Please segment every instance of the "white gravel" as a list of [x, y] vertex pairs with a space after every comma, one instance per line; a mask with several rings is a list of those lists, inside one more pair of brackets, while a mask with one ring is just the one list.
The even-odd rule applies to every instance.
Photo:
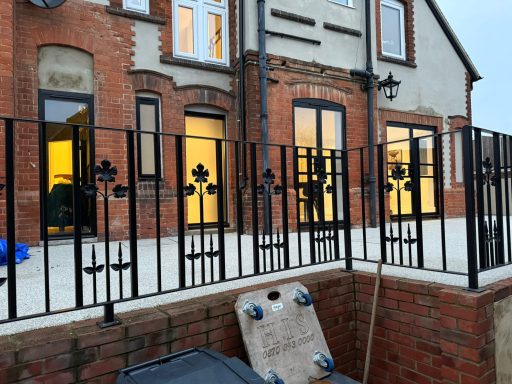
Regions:
[[[116, 312], [125, 312], [183, 300], [274, 280], [325, 270], [345, 267], [345, 261], [339, 261], [237, 280], [128, 302], [116, 305]], [[18, 316], [44, 312], [43, 248], [34, 246], [31, 250], [31, 258], [17, 267]], [[74, 307], [74, 281], [73, 244], [67, 245], [54, 245], [49, 248], [50, 271], [50, 299], [52, 311]], [[37, 328], [42, 328], [102, 316], [102, 307], [84, 310], [14, 322], [0, 325], [0, 336]], [[451, 271], [467, 273], [465, 229], [465, 219], [446, 219], [447, 268]], [[139, 269], [139, 295], [157, 292], [156, 243], [154, 239], [138, 241]], [[395, 276], [467, 287], [467, 277], [463, 276], [385, 265], [382, 272], [386, 275]], [[440, 220], [432, 220], [423, 222], [425, 268], [442, 269]], [[162, 238], [162, 272], [163, 290], [178, 289], [177, 238]], [[237, 237], [235, 233], [226, 234], [226, 278], [238, 277]], [[479, 274], [481, 286], [512, 276], [512, 265]], [[242, 240], [242, 265], [244, 274], [252, 274], [252, 236], [243, 235]], [[367, 229], [368, 259], [377, 260], [380, 256], [379, 229]], [[363, 258], [363, 238], [361, 229], [353, 229], [351, 233], [354, 258]], [[290, 234], [290, 266], [298, 266], [298, 243], [297, 234]], [[92, 304], [92, 277], [84, 273], [84, 304]], [[7, 285], [0, 288], [0, 319], [7, 319]], [[310, 264], [308, 235], [303, 233], [301, 237], [303, 264]], [[98, 301], [105, 301], [105, 270], [98, 277]], [[376, 267], [374, 263], [354, 261], [354, 270], [375, 272]], [[83, 244], [83, 267], [90, 266], [92, 244]], [[111, 271], [112, 298], [116, 300], [119, 296], [117, 272]], [[125, 297], [130, 297], [130, 272], [126, 270], [123, 274], [123, 289]], [[104, 243], [95, 243], [98, 264], [104, 264]], [[110, 243], [111, 263], [117, 262], [117, 243]], [[129, 261], [129, 242], [122, 242], [124, 261]], [[196, 283], [201, 281], [200, 262], [196, 260]], [[343, 231], [340, 231], [340, 247], [342, 258], [344, 253]], [[0, 278], [7, 275], [6, 267], [0, 267]], [[191, 276], [191, 263], [187, 260], [187, 277]], [[207, 261], [206, 278], [208, 283], [210, 274], [209, 261]], [[404, 260], [408, 262], [408, 248], [404, 246]], [[395, 261], [399, 260], [398, 245], [395, 245]], [[186, 238], [186, 250], [190, 252], [190, 237]], [[413, 261], [416, 265], [416, 253], [413, 245]], [[415, 224], [411, 222], [411, 231], [415, 234]], [[403, 223], [404, 235], [407, 230], [407, 223]], [[218, 279], [218, 268], [214, 267], [215, 274]], [[390, 260], [390, 248], [388, 244], [388, 260]], [[199, 246], [196, 235], [196, 253]], [[397, 236], [397, 223], [393, 228]]]

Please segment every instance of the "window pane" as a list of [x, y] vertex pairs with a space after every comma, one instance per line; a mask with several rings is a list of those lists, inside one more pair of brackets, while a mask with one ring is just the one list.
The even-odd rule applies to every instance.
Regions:
[[178, 7], [179, 43], [179, 51], [183, 53], [187, 53], [194, 54], [195, 50], [194, 43], [194, 28], [193, 13], [193, 9], [181, 6]]
[[382, 46], [383, 52], [399, 56], [402, 56], [401, 21], [400, 10], [382, 4]]
[[[147, 175], [155, 175], [155, 170], [154, 147], [155, 139], [154, 135], [148, 134], [141, 134], [140, 140], [141, 140], [141, 165], [142, 174]], [[155, 112], [155, 105], [147, 104], [140, 104], [140, 131], [157, 132], [158, 130], [156, 125]]]
[[223, 56], [222, 52], [223, 48], [222, 23], [222, 16], [216, 14], [208, 13], [208, 57], [215, 59], [222, 60]]

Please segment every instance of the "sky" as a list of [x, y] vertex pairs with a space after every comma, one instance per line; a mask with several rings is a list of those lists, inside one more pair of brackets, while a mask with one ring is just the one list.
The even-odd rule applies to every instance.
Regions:
[[510, 86], [510, 80], [512, 73], [512, 0], [441, 0], [437, 0], [437, 2], [483, 78], [475, 84], [472, 95], [473, 119], [472, 125], [505, 133], [512, 134], [512, 94]]

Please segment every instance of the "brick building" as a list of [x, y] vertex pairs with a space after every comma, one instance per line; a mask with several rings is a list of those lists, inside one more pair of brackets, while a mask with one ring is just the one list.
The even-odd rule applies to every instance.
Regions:
[[[263, 5], [267, 67], [268, 143], [339, 149], [363, 147], [368, 144], [367, 96], [363, 78], [352, 76], [349, 70], [365, 66], [364, 0], [245, 1], [243, 8], [236, 0], [68, 0], [56, 9], [43, 9], [27, 1], [8, 0], [0, 10], [0, 115], [85, 125], [120, 128], [234, 140], [262, 141], [262, 115], [258, 28], [258, 7]], [[395, 78], [402, 81], [399, 97], [391, 101], [374, 88], [374, 106], [376, 143], [454, 130], [471, 122], [471, 88], [480, 77], [434, 0], [378, 0], [371, 2], [374, 73], [384, 79], [391, 70]], [[92, 167], [107, 158], [118, 168], [117, 182], [127, 183], [126, 144], [124, 134], [114, 131], [80, 129], [78, 149], [72, 145], [73, 128], [48, 123], [42, 137], [40, 126], [19, 123], [16, 135], [16, 186], [18, 239], [34, 243], [40, 240], [43, 226], [40, 196], [45, 196], [49, 236], [67, 237], [73, 229], [67, 198], [73, 175], [71, 158], [74, 150], [80, 150], [82, 183], [92, 182]], [[164, 136], [159, 144], [149, 134], [137, 136], [137, 183], [139, 236], [154, 237], [154, 178], [160, 179], [162, 235], [176, 233], [176, 183], [174, 137]], [[443, 155], [447, 168], [444, 175], [436, 174], [433, 139], [421, 149], [427, 158], [421, 180], [423, 213], [438, 215], [436, 183], [444, 182], [447, 215], [458, 215], [463, 208], [459, 204], [462, 169], [460, 147], [454, 138], [445, 140]], [[187, 175], [201, 161], [210, 169], [210, 181], [216, 182], [215, 142], [190, 138], [185, 142]], [[233, 149], [225, 149], [226, 222], [232, 226], [236, 221], [234, 202], [236, 178]], [[103, 210], [100, 202], [83, 203], [84, 234], [102, 237]], [[127, 236], [127, 201], [113, 201], [110, 214], [112, 235], [119, 237]], [[387, 161], [406, 163], [411, 149], [403, 143], [387, 147]], [[214, 197], [205, 208], [205, 222], [218, 221]], [[186, 217], [191, 227], [198, 222], [198, 212], [189, 201]], [[356, 172], [350, 188], [355, 200], [360, 192]], [[306, 194], [299, 181], [299, 189], [289, 188], [290, 199]], [[298, 215], [307, 220], [305, 204], [298, 202]], [[267, 163], [271, 168], [278, 154], [272, 150]], [[413, 214], [410, 202], [403, 201], [404, 213]], [[396, 210], [396, 196], [390, 195], [390, 211]], [[290, 221], [296, 222], [297, 209], [290, 210]], [[359, 160], [353, 159], [350, 167], [359, 168]], [[362, 219], [354, 211], [354, 224]], [[154, 153], [161, 146], [160, 161]]]

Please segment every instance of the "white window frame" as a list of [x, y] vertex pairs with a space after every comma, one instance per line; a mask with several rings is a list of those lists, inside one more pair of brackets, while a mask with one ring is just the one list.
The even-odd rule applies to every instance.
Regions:
[[[381, 38], [382, 54], [386, 56], [395, 58], [403, 60], [406, 60], [406, 41], [405, 34], [406, 36], [405, 19], [405, 8], [404, 4], [398, 1], [394, 0], [381, 0]], [[399, 55], [392, 53], [386, 52], [384, 48], [383, 35], [382, 31], [383, 29], [384, 21], [382, 17], [382, 8], [384, 6], [398, 10], [400, 15], [400, 26], [401, 50], [401, 54]]]
[[[228, 0], [224, 0], [220, 3], [210, 0], [173, 0], [173, 26], [174, 40], [173, 44], [174, 48], [173, 53], [174, 57], [182, 58], [220, 65], [228, 65], [229, 60], [228, 55], [229, 51], [228, 14]], [[179, 29], [178, 10], [180, 6], [193, 9], [194, 35], [194, 54], [186, 53], [179, 50]], [[210, 58], [208, 54], [208, 43], [207, 39], [208, 27], [208, 13], [222, 16], [222, 34], [223, 38], [222, 47], [222, 55], [223, 59]]]
[[144, 7], [131, 6], [130, 4], [130, 0], [123, 0], [123, 8], [126, 10], [147, 14], [149, 14], [149, 0], [145, 0], [143, 1], [144, 5]]
[[[329, 1], [336, 4], [352, 8], [354, 8], [353, 0], [327, 0]], [[348, 4], [344, 4], [344, 1], [348, 2], [346, 3]]]

